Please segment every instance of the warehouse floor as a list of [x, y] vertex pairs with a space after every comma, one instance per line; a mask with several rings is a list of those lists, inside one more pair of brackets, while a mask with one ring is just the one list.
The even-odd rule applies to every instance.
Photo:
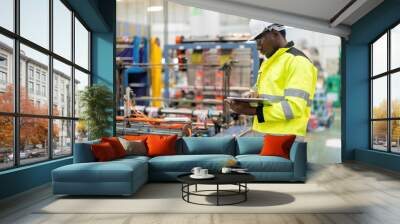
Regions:
[[341, 163], [341, 110], [336, 108], [335, 112], [335, 116], [333, 125], [328, 129], [323, 130], [319, 131], [310, 132], [306, 138], [308, 145], [308, 161], [312, 163], [327, 164], [337, 163]]

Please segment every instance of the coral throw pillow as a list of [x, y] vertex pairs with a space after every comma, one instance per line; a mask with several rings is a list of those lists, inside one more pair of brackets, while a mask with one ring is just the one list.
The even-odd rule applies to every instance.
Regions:
[[139, 141], [137, 140], [143, 141], [147, 151], [148, 149], [147, 143], [146, 141], [149, 135], [126, 135], [122, 137], [125, 138], [123, 139], [130, 141]]
[[158, 135], [149, 135], [146, 140], [148, 149], [148, 156], [152, 157], [164, 155], [175, 155], [176, 153], [176, 145], [177, 135], [166, 136]]
[[139, 140], [143, 141], [147, 141], [145, 140], [147, 139], [149, 135], [125, 135], [127, 136], [123, 136], [123, 138], [129, 141]]
[[92, 144], [91, 147], [91, 149], [96, 159], [96, 160], [100, 162], [113, 160], [117, 158], [117, 157], [113, 148], [111, 144], [107, 142], [103, 142], [103, 143], [96, 144]]
[[123, 146], [120, 142], [117, 137], [103, 137], [101, 140], [101, 142], [107, 142], [111, 145], [114, 150], [115, 154], [117, 157], [118, 158], [124, 157], [126, 156], [126, 152]]
[[265, 135], [264, 138], [264, 142], [263, 147], [260, 153], [260, 155], [265, 156], [279, 156], [288, 159], [290, 158], [290, 150], [293, 143], [296, 137], [295, 135], [276, 136], [270, 135]]

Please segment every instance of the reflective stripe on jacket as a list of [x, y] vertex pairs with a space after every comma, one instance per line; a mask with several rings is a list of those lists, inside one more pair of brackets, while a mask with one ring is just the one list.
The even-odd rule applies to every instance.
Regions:
[[253, 129], [258, 132], [274, 134], [292, 134], [302, 136], [306, 136], [307, 125], [311, 112], [312, 102], [314, 95], [318, 72], [316, 68], [308, 58], [300, 51], [293, 47], [293, 42], [289, 42], [287, 46], [276, 51], [269, 59], [264, 61], [260, 67], [256, 85], [257, 92], [259, 96], [267, 100], [264, 104], [257, 107], [257, 116], [254, 116]]

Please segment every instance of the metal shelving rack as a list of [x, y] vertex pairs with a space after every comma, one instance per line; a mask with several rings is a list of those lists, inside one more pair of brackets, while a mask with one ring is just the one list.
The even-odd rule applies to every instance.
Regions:
[[165, 60], [164, 69], [164, 98], [169, 100], [170, 96], [170, 88], [169, 90], [170, 82], [170, 67], [171, 62], [170, 53], [171, 50], [187, 50], [192, 49], [190, 50], [211, 49], [220, 49], [224, 50], [229, 49], [242, 49], [249, 48], [251, 53], [252, 64], [252, 68], [250, 80], [251, 80], [251, 85], [255, 84], [259, 67], [259, 57], [255, 42], [254, 43], [238, 42], [234, 43], [202, 42], [197, 43], [187, 43], [168, 45], [164, 46], [163, 56]]

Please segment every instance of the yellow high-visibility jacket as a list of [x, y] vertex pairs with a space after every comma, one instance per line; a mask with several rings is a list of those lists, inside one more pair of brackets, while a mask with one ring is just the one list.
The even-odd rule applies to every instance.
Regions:
[[257, 114], [254, 118], [253, 129], [259, 132], [273, 134], [293, 134], [299, 136], [306, 136], [307, 125], [311, 112], [312, 101], [314, 97], [318, 71], [311, 61], [299, 50], [293, 47], [293, 42], [289, 42], [287, 46], [279, 49], [267, 60], [263, 62], [259, 70], [256, 85], [257, 92], [261, 98], [266, 98], [265, 102], [257, 107]]

